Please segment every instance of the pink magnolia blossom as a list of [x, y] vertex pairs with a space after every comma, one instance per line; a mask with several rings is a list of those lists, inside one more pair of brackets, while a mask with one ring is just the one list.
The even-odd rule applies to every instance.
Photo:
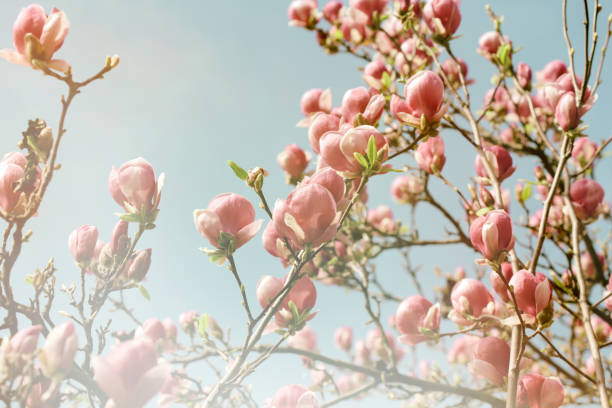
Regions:
[[156, 352], [153, 343], [146, 339], [125, 341], [116, 345], [107, 357], [95, 356], [91, 359], [94, 372], [94, 379], [99, 386], [112, 400], [116, 408], [131, 408], [144, 407], [149, 400], [161, 389], [170, 374], [170, 367], [164, 364], [158, 364]]
[[235, 249], [239, 248], [256, 235], [260, 228], [263, 220], [255, 221], [255, 212], [253, 207], [249, 200], [235, 193], [223, 193], [212, 199], [206, 210], [194, 210], [194, 221], [198, 232], [214, 246], [220, 248], [219, 239], [222, 233], [231, 235], [235, 241]]
[[281, 259], [285, 268], [288, 264], [290, 255], [291, 255], [283, 236], [277, 231], [273, 221], [272, 221], [267, 224], [262, 235], [262, 241], [263, 245], [267, 252], [273, 256]]
[[54, 8], [48, 17], [41, 6], [34, 4], [21, 10], [13, 26], [13, 38], [15, 50], [6, 49], [0, 50], [0, 57], [12, 63], [38, 68], [37, 64], [44, 64], [52, 69], [66, 72], [71, 68], [65, 60], [52, 59], [53, 55], [63, 44], [69, 30], [70, 24], [64, 12]]
[[521, 87], [528, 90], [531, 89], [531, 85], [532, 73], [530, 66], [522, 62], [517, 65], [516, 69], [516, 73], [519, 83]]
[[[483, 149], [487, 160], [492, 168], [494, 176], [501, 182], [511, 176], [517, 168], [513, 165], [513, 161], [511, 156], [505, 148], [495, 145], [488, 146]], [[480, 155], [477, 155], [475, 162], [475, 168], [478, 175], [484, 179], [488, 179], [489, 177]]]
[[371, 351], [368, 347], [364, 339], [358, 339], [355, 344], [355, 359], [357, 363], [362, 365], [366, 364], [370, 361], [370, 357]]
[[338, 20], [340, 16], [340, 11], [342, 10], [343, 6], [342, 2], [338, 0], [334, 0], [326, 3], [322, 10], [323, 16], [330, 24], [335, 24]]
[[514, 245], [513, 229], [511, 217], [503, 210], [493, 210], [473, 221], [469, 230], [471, 241], [475, 249], [481, 252], [486, 259], [493, 260], [497, 259], [502, 252], [511, 250]]
[[573, 129], [578, 125], [579, 117], [578, 109], [576, 105], [576, 99], [573, 92], [567, 92], [561, 96], [555, 108], [555, 118], [562, 130], [567, 131]]
[[155, 318], [151, 318], [143, 322], [142, 326], [137, 328], [135, 333], [134, 338], [147, 338], [154, 343], [166, 339], [166, 329], [163, 323], [159, 319]]
[[478, 44], [478, 52], [487, 58], [491, 58], [491, 57], [496, 55], [499, 48], [501, 46], [506, 42], [504, 38], [496, 31], [490, 31], [483, 34], [479, 37]]
[[[391, 360], [391, 356], [379, 328], [375, 327], [368, 332], [366, 336], [366, 345], [368, 350], [384, 361], [388, 362]], [[401, 360], [404, 355], [404, 351], [396, 346], [395, 341], [391, 333], [385, 331], [384, 334], [390, 347], [391, 351], [394, 355], [397, 361]]]
[[308, 351], [315, 351], [317, 348], [317, 336], [315, 330], [310, 326], [306, 325], [306, 326], [288, 338], [287, 342], [289, 346], [295, 348]]
[[[399, 105], [393, 113], [402, 121], [417, 127], [421, 126], [422, 116], [427, 123], [434, 123], [439, 121], [446, 111], [447, 106], [443, 106], [444, 98], [444, 85], [438, 74], [425, 70], [414, 75], [406, 82], [404, 90], [405, 102], [400, 100]], [[392, 111], [394, 102], [392, 98]], [[395, 97], [397, 106], [397, 101], [398, 97]]]
[[315, 0], [293, 0], [290, 4], [288, 9], [289, 25], [299, 27], [309, 27], [318, 22], [317, 1]]
[[472, 362], [468, 365], [473, 375], [485, 378], [490, 382], [498, 386], [501, 386], [508, 372], [510, 356], [510, 347], [505, 341], [497, 337], [491, 336], [480, 339], [475, 348]]
[[584, 178], [573, 182], [570, 188], [570, 199], [578, 217], [584, 220], [592, 217], [596, 217], [599, 207], [603, 200], [605, 192], [599, 183], [594, 180], [588, 178]]
[[289, 194], [286, 200], [277, 200], [273, 213], [273, 222], [278, 233], [289, 239], [292, 244], [301, 249], [308, 244], [315, 247], [333, 238], [336, 232], [337, 227], [336, 210], [337, 212], [336, 202], [331, 192], [326, 188], [316, 183], [312, 183], [303, 186], [299, 186]]
[[336, 329], [334, 333], [334, 345], [339, 349], [347, 351], [351, 349], [352, 342], [353, 338], [353, 329], [349, 326], [344, 326]]
[[301, 184], [302, 186], [310, 184], [318, 184], [326, 188], [332, 195], [337, 205], [338, 209], [342, 208], [345, 200], [345, 195], [346, 187], [343, 178], [334, 170], [330, 167], [317, 170], [311, 177], [305, 177]]
[[440, 308], [438, 304], [434, 305], [421, 295], [413, 295], [403, 300], [398, 307], [395, 316], [395, 324], [402, 335], [399, 337], [399, 341], [405, 344], [412, 345], [431, 339], [431, 335], [427, 335], [427, 331], [433, 334], [438, 332], [440, 321]]
[[432, 174], [436, 174], [442, 171], [446, 160], [444, 149], [444, 140], [439, 136], [434, 137], [429, 137], [427, 141], [419, 143], [419, 144], [415, 153], [415, 159], [420, 168], [427, 173]]
[[283, 286], [283, 280], [279, 278], [269, 275], [264, 275], [259, 279], [256, 289], [256, 296], [259, 303], [262, 308], [265, 308], [274, 297], [279, 293]]
[[[591, 256], [589, 252], [586, 251], [581, 254], [580, 259], [580, 265], [583, 273], [586, 278], [592, 279], [596, 278], [597, 272], [595, 265]], [[604, 272], [607, 268], [607, 261], [605, 256], [601, 253], [597, 253], [597, 258]], [[576, 258], [575, 260], [572, 269], [575, 275], [578, 273], [578, 267], [576, 264]]]
[[492, 88], [487, 91], [483, 99], [483, 108], [487, 108], [491, 109], [495, 111], [500, 111], [506, 113], [514, 111], [514, 106], [510, 95], [506, 89], [501, 87], [496, 88]]
[[121, 257], [126, 255], [127, 251], [129, 248], [129, 242], [128, 231], [129, 225], [126, 221], [120, 220], [115, 226], [112, 233], [110, 241], [108, 245], [111, 254], [116, 255], [121, 259]]
[[379, 230], [386, 233], [390, 233], [395, 232], [396, 226], [391, 209], [388, 207], [383, 205], [369, 210], [366, 217], [367, 222], [369, 223]]
[[328, 89], [324, 90], [316, 88], [308, 91], [304, 93], [301, 99], [301, 110], [305, 117], [319, 112], [328, 113], [328, 115], [331, 111], [332, 105], [332, 98], [331, 91]]
[[391, 74], [383, 62], [378, 60], [374, 60], [366, 65], [363, 72], [363, 78], [366, 83], [373, 88], [378, 90], [382, 88], [382, 78], [385, 73], [388, 75]]
[[457, 30], [461, 21], [461, 14], [459, 8], [460, 4], [460, 0], [432, 0], [427, 3], [423, 9], [423, 17], [428, 26], [433, 33], [446, 37], [452, 36]]
[[367, 23], [369, 24], [373, 23], [374, 13], [376, 13], [379, 19], [382, 16], [383, 12], [388, 3], [388, 0], [349, 0], [349, 6], [363, 13], [367, 18]]
[[442, 63], [442, 68], [444, 72], [448, 79], [451, 83], [460, 84], [460, 75], [463, 76], [464, 80], [466, 84], [471, 84], [475, 81], [472, 79], [468, 79], [467, 76], [468, 72], [468, 68], [467, 63], [462, 59], [457, 57], [457, 62], [451, 58], [449, 58]]
[[544, 377], [538, 374], [529, 373], [524, 375], [519, 379], [517, 401], [517, 408], [558, 408], [563, 404], [564, 396], [564, 388], [558, 377]]
[[143, 250], [135, 251], [134, 255], [129, 261], [126, 267], [126, 272], [125, 274], [127, 278], [138, 282], [143, 280], [148, 272], [151, 264], [152, 248], [147, 248], [149, 249]]
[[181, 328], [186, 334], [191, 335], [195, 332], [195, 322], [198, 317], [198, 313], [194, 310], [190, 310], [180, 314], [178, 321]]
[[[422, 66], [429, 65], [432, 61], [431, 55], [419, 45], [416, 38], [413, 37], [409, 37], [401, 43], [400, 50], [401, 52], [395, 54], [394, 66], [398, 72], [408, 78], [413, 73], [419, 70]], [[433, 44], [430, 40], [426, 40], [428, 46], [432, 46]], [[396, 49], [394, 45], [392, 49]]]
[[15, 187], [18, 182], [24, 178], [25, 173], [22, 167], [14, 163], [4, 162], [0, 162], [0, 206], [5, 212], [10, 213], [17, 207], [22, 196], [22, 191], [16, 191]]
[[34, 326], [28, 327], [19, 331], [9, 339], [5, 338], [0, 349], [0, 354], [5, 357], [10, 356], [17, 356], [31, 354], [36, 350], [40, 333], [43, 328], [39, 324]]
[[576, 166], [582, 169], [590, 162], [594, 159], [597, 152], [598, 146], [595, 142], [591, 141], [588, 137], [581, 137], [575, 139], [572, 151], [572, 157]]
[[536, 77], [539, 83], [555, 82], [560, 76], [568, 72], [567, 66], [563, 61], [557, 60], [553, 60], [548, 63], [541, 71], [536, 72]]
[[451, 301], [454, 309], [449, 313], [449, 318], [461, 326], [468, 326], [473, 322], [466, 317], [478, 318], [483, 314], [493, 314], [495, 310], [494, 299], [483, 283], [475, 279], [465, 278], [455, 284], [451, 292]]
[[[278, 326], [285, 327], [291, 321], [293, 317], [289, 302], [292, 302], [300, 315], [312, 311], [315, 305], [317, 297], [317, 291], [311, 279], [306, 276], [298, 279], [290, 290], [288, 294], [283, 301], [281, 307], [275, 316], [275, 321]], [[310, 313], [308, 320], [315, 316], [311, 313]], [[284, 285], [289, 275], [287, 275], [283, 284]]]
[[523, 269], [514, 274], [508, 283], [513, 289], [517, 304], [523, 313], [531, 316], [536, 317], [549, 305], [552, 297], [552, 285], [545, 275], [537, 272], [535, 276], [528, 271]]
[[591, 325], [594, 331], [595, 336], [598, 342], [602, 343], [607, 342], [609, 338], [612, 333], [612, 327], [605, 321], [598, 316], [592, 313], [590, 320]]
[[414, 175], [398, 176], [393, 181], [391, 187], [391, 194], [395, 200], [402, 204], [413, 204], [417, 202], [418, 198], [424, 191], [424, 183], [422, 179]]
[[343, 122], [352, 125], [359, 114], [370, 125], [374, 125], [381, 116], [385, 106], [385, 101], [384, 96], [380, 94], [373, 88], [370, 92], [364, 87], [349, 89], [344, 95], [342, 100], [341, 113]]
[[162, 321], [163, 328], [164, 326], [165, 335], [166, 339], [167, 339], [173, 342], [176, 341], [177, 335], [177, 328], [175, 324], [170, 318], [167, 318]]
[[455, 340], [452, 345], [450, 350], [448, 351], [447, 358], [450, 363], [461, 364], [467, 364], [472, 360], [474, 351], [476, 347], [480, 340], [480, 338], [476, 336], [470, 335], [464, 335]]
[[266, 402], [266, 408], [318, 408], [318, 403], [315, 394], [302, 385], [287, 385], [282, 387], [277, 390], [273, 398]]
[[69, 236], [68, 243], [69, 248], [75, 261], [79, 263], [91, 260], [94, 254], [98, 238], [98, 229], [92, 225], [83, 225], [74, 230]]
[[347, 11], [341, 21], [340, 28], [343, 38], [347, 41], [354, 44], [361, 44], [369, 36], [370, 32], [367, 26], [367, 17], [362, 13], [350, 8]]
[[39, 354], [39, 359], [41, 363], [43, 373], [50, 378], [67, 375], [72, 367], [74, 358], [78, 348], [78, 338], [74, 326], [72, 322], [67, 322], [53, 328], [47, 336], [45, 343]]
[[289, 144], [277, 157], [277, 161], [280, 167], [291, 177], [296, 179], [301, 176], [308, 165], [309, 159], [307, 155], [300, 147], [295, 144]]
[[161, 193], [165, 179], [163, 172], [156, 181], [154, 170], [151, 165], [144, 159], [140, 157], [126, 162], [118, 169], [113, 167], [109, 176], [108, 184], [111, 195], [116, 202], [123, 207], [130, 213], [139, 213], [143, 210], [148, 213], [157, 209], [161, 198]]
[[[498, 273], [494, 271], [490, 271], [490, 279], [491, 285], [495, 292], [499, 295], [502, 300], [506, 302], [510, 300], [510, 299], [506, 285]], [[513, 273], [512, 265], [508, 262], [504, 262], [501, 266], [501, 272], [505, 279], [507, 283], [512, 279]]]
[[311, 147], [316, 154], [320, 154], [320, 139], [326, 132], [333, 131], [338, 131], [340, 127], [340, 117], [334, 114], [318, 113], [312, 119], [308, 132], [308, 136]]
[[[340, 132], [327, 132], [320, 140], [321, 155], [324, 161], [331, 167], [347, 178], [356, 178], [360, 176], [363, 170], [362, 166], [355, 158], [354, 153], [359, 153], [365, 156], [367, 155], [367, 148], [370, 137], [373, 136], [376, 143], [377, 150], [383, 149], [387, 143], [386, 139], [376, 128], [366, 125], [362, 125], [348, 130], [344, 133]], [[385, 154], [383, 161], [387, 158]]]

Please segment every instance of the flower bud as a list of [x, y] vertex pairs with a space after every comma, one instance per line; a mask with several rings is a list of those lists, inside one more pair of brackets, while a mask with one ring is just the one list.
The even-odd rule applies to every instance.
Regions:
[[165, 338], [173, 342], [177, 341], [176, 340], [177, 334], [177, 328], [173, 321], [169, 318], [167, 318], [162, 321], [162, 324], [164, 328], [165, 334]]
[[493, 210], [473, 221], [470, 227], [470, 237], [474, 248], [481, 252], [485, 258], [492, 261], [496, 260], [503, 252], [508, 251], [513, 248], [514, 244], [512, 221], [509, 215], [503, 210]]
[[478, 44], [478, 52], [482, 55], [489, 59], [496, 55], [499, 47], [504, 44], [504, 38], [496, 31], [490, 31], [483, 34], [479, 37]]
[[440, 309], [438, 304], [434, 305], [421, 295], [414, 295], [403, 300], [398, 307], [395, 316], [395, 321], [397, 328], [402, 335], [399, 337], [399, 341], [405, 344], [414, 345], [431, 339], [433, 335], [438, 333], [440, 321]]
[[318, 112], [330, 113], [332, 106], [332, 97], [330, 89], [324, 90], [316, 88], [317, 89], [312, 89], [304, 93], [301, 99], [301, 110], [304, 116], [309, 116]]
[[385, 104], [384, 97], [376, 92], [375, 90], [369, 91], [364, 87], [349, 89], [343, 96], [341, 111], [343, 123], [352, 124], [356, 121], [358, 115], [361, 114], [366, 123], [359, 123], [371, 125], [375, 124], [382, 114]]
[[109, 244], [109, 249], [112, 254], [118, 257], [120, 260], [126, 255], [130, 245], [130, 241], [128, 235], [128, 225], [129, 225], [126, 221], [120, 220], [116, 225], [113, 230]]
[[[494, 290], [500, 297], [503, 301], [507, 302], [511, 299], [508, 294], [508, 290], [506, 285], [500, 276], [496, 271], [490, 271], [490, 279], [491, 285]], [[501, 272], [505, 279], [506, 283], [510, 282], [513, 275], [512, 264], [505, 262], [501, 264]]]
[[517, 77], [519, 83], [521, 87], [527, 90], [531, 90], [531, 83], [532, 75], [531, 68], [525, 63], [522, 62], [517, 65], [516, 72]]
[[[517, 168], [513, 165], [513, 161], [511, 156], [505, 148], [495, 145], [488, 146], [483, 149], [487, 160], [492, 168], [494, 175], [500, 183], [512, 175]], [[480, 155], [477, 155], [475, 162], [475, 168], [478, 175], [484, 179], [488, 179], [489, 177]]]
[[484, 314], [494, 314], [494, 299], [482, 282], [475, 279], [465, 278], [455, 284], [451, 292], [451, 300], [453, 307], [453, 311], [449, 314], [449, 318], [459, 325], [464, 326], [468, 326], [473, 322], [467, 317], [477, 318]]
[[493, 336], [489, 336], [480, 339], [475, 348], [472, 361], [468, 366], [473, 375], [485, 378], [490, 382], [501, 387], [508, 372], [510, 356], [510, 347], [505, 341]]
[[402, 107], [406, 111], [400, 111], [395, 114], [399, 119], [413, 126], [420, 127], [423, 116], [428, 124], [439, 122], [446, 111], [447, 106], [443, 106], [444, 98], [444, 84], [438, 75], [431, 71], [425, 70], [414, 75], [406, 82], [404, 90], [405, 99], [405, 103]]
[[450, 58], [442, 63], [442, 68], [448, 79], [451, 83], [460, 84], [460, 74], [462, 75], [466, 84], [470, 84], [474, 81], [467, 79], [468, 67], [465, 61], [459, 57], [456, 61]]
[[312, 27], [318, 22], [317, 7], [317, 0], [293, 0], [290, 4], [288, 9], [289, 25], [299, 27]]
[[48, 335], [39, 355], [39, 359], [41, 363], [43, 373], [50, 378], [67, 375], [72, 367], [74, 358], [78, 348], [78, 339], [72, 322], [67, 322], [63, 324], [56, 326]]
[[222, 233], [230, 235], [234, 240], [233, 249], [238, 249], [256, 235], [260, 228], [263, 221], [261, 220], [255, 221], [255, 212], [253, 207], [249, 200], [237, 194], [231, 193], [225, 193], [216, 196], [209, 204], [206, 210], [194, 210], [194, 222], [199, 233], [210, 242], [210, 244], [219, 249], [229, 249], [227, 242], [218, 242], [222, 237]]
[[339, 20], [340, 12], [343, 6], [342, 2], [337, 0], [326, 3], [322, 10], [323, 16], [329, 23], [333, 25]]
[[277, 157], [277, 161], [280, 167], [292, 178], [297, 179], [301, 176], [308, 165], [309, 160], [305, 152], [300, 147], [295, 144], [289, 144]]
[[444, 150], [444, 140], [439, 136], [434, 137], [430, 137], [427, 141], [419, 143], [419, 144], [415, 153], [415, 159], [420, 168], [427, 173], [432, 174], [437, 174], [441, 172], [446, 161]]
[[517, 405], [518, 408], [558, 408], [563, 404], [564, 396], [564, 388], [558, 377], [544, 377], [538, 374], [529, 373], [522, 376], [519, 380], [518, 386]]
[[163, 172], [156, 181], [154, 170], [151, 165], [141, 157], [139, 158], [126, 162], [118, 169], [113, 167], [109, 176], [108, 186], [113, 199], [130, 213], [139, 213], [144, 210], [146, 213], [150, 213], [157, 209], [161, 196], [161, 192], [165, 178]]
[[[585, 278], [594, 279], [597, 277], [597, 270], [592, 258], [589, 252], [587, 250], [581, 254], [580, 259], [580, 265]], [[606, 258], [603, 254], [597, 253], [597, 258], [601, 267], [604, 272], [607, 268], [607, 262]], [[576, 259], [574, 259], [574, 263], [572, 269], [573, 273], [576, 274], [578, 273], [578, 268], [576, 264]]]
[[190, 310], [182, 313], [179, 317], [178, 321], [181, 328], [185, 333], [191, 336], [195, 333], [195, 322], [198, 317], [198, 313], [194, 310]]
[[279, 293], [283, 286], [283, 280], [270, 275], [263, 275], [260, 279], [257, 285], [256, 290], [256, 296], [259, 303], [262, 308], [267, 307], [268, 303]]
[[382, 78], [385, 73], [389, 76], [389, 71], [383, 62], [378, 60], [374, 60], [366, 65], [363, 72], [363, 78], [366, 83], [373, 88], [379, 90], [383, 87], [382, 82]]
[[23, 168], [16, 164], [3, 161], [0, 164], [0, 206], [5, 212], [9, 213], [15, 209], [22, 196], [22, 192], [15, 190], [17, 183], [24, 178], [25, 173]]
[[147, 338], [154, 343], [164, 340], [166, 337], [166, 330], [163, 323], [159, 319], [155, 318], [150, 318], [144, 322], [141, 326], [136, 329], [134, 337], [135, 339], [142, 338]]
[[96, 247], [98, 236], [98, 229], [92, 225], [83, 225], [74, 230], [70, 235], [68, 241], [68, 245], [73, 257], [77, 263], [87, 262], [92, 259]]
[[461, 21], [461, 14], [459, 8], [460, 4], [460, 0], [433, 0], [428, 2], [423, 9], [423, 17], [428, 26], [433, 33], [445, 37], [451, 37], [457, 30]]
[[334, 336], [334, 345], [339, 349], [347, 351], [351, 349], [352, 342], [353, 338], [353, 329], [349, 326], [344, 326], [336, 329]]
[[568, 72], [567, 66], [563, 61], [557, 60], [553, 60], [544, 67], [542, 71], [538, 71], [536, 74], [537, 81], [541, 83], [553, 82], [557, 80], [560, 76]]
[[394, 179], [391, 186], [391, 194], [395, 200], [402, 204], [413, 204], [417, 202], [419, 196], [424, 192], [424, 184], [423, 180], [416, 176], [412, 175], [407, 175], [405, 176], [399, 176]]
[[379, 230], [385, 233], [392, 233], [395, 231], [396, 227], [391, 210], [389, 207], [383, 205], [369, 210], [366, 217], [366, 221], [373, 226]]
[[593, 142], [587, 137], [581, 137], [575, 139], [572, 151], [572, 157], [576, 166], [582, 169], [590, 162], [596, 157], [598, 146], [597, 144]]
[[15, 356], [31, 354], [36, 350], [40, 333], [43, 327], [39, 325], [35, 325], [18, 331], [10, 340], [5, 339], [2, 344], [2, 348], [0, 350], [5, 357], [9, 355], [17, 355]]
[[577, 109], [575, 96], [573, 92], [567, 92], [560, 98], [555, 108], [555, 118], [562, 130], [567, 131], [573, 129], [578, 125], [579, 117], [578, 109]]
[[531, 316], [536, 317], [547, 308], [551, 301], [552, 295], [552, 285], [545, 275], [537, 272], [535, 276], [528, 271], [523, 269], [514, 274], [508, 284], [513, 287], [514, 294], [519, 308], [524, 313]]
[[151, 264], [152, 249], [149, 248], [145, 250], [136, 251], [134, 256], [129, 263], [127, 267], [127, 277], [132, 280], [139, 282], [143, 280], [147, 273]]
[[582, 178], [572, 183], [570, 190], [570, 199], [578, 217], [583, 220], [597, 216], [598, 209], [604, 198], [604, 191], [600, 184], [594, 180], [586, 178]]
[[[310, 320], [315, 315], [310, 313], [314, 307], [317, 297], [317, 292], [315, 287], [311, 280], [306, 275], [296, 281], [283, 301], [282, 306], [276, 314], [275, 319], [276, 324], [281, 327], [285, 327], [294, 319], [289, 305], [289, 301], [293, 303], [299, 314], [301, 316], [307, 312], [310, 314], [306, 318], [306, 320]], [[287, 275], [282, 285], [286, 284]]]
[[367, 24], [372, 24], [375, 12], [379, 19], [383, 15], [383, 11], [387, 4], [389, 0], [349, 0], [349, 6], [354, 9], [358, 10], [366, 16], [367, 16]]

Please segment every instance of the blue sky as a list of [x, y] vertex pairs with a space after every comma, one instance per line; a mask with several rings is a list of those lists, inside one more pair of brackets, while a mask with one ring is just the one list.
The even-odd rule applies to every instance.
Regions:
[[[70, 283], [79, 277], [67, 248], [68, 234], [81, 224], [97, 224], [102, 239], [107, 241], [119, 210], [106, 188], [109, 168], [141, 155], [167, 177], [156, 229], [145, 234], [139, 248], [153, 247], [153, 263], [145, 284], [153, 299], [149, 304], [136, 291], [130, 299], [141, 319], [173, 317], [190, 308], [209, 313], [224, 327], [232, 326], [233, 340], [238, 343], [244, 325], [238, 292], [230, 273], [210, 263], [198, 248], [207, 244], [193, 226], [192, 210], [205, 207], [216, 194], [233, 191], [255, 201], [256, 197], [226, 166], [228, 158], [245, 167], [263, 166], [271, 171], [264, 188], [271, 203], [290, 191], [274, 158], [290, 142], [309, 149], [306, 130], [294, 127], [301, 116], [298, 102], [304, 90], [331, 87], [335, 106], [347, 89], [363, 85], [357, 59], [342, 55], [328, 56], [318, 47], [312, 33], [287, 26], [286, 1], [124, 1], [86, 2], [73, 0], [42, 4], [47, 10], [54, 5], [65, 11], [71, 23], [71, 32], [57, 56], [71, 62], [75, 78], [85, 78], [101, 68], [107, 55], [120, 54], [122, 63], [107, 78], [86, 88], [75, 100], [67, 118], [67, 132], [58, 158], [63, 168], [57, 172], [38, 216], [29, 225], [35, 232], [14, 269], [13, 281], [22, 300], [29, 295], [22, 278], [55, 257], [59, 283]], [[65, 90], [59, 82], [28, 69], [0, 61], [0, 77], [5, 78], [0, 103], [0, 147], [4, 153], [13, 150], [29, 119], [40, 116], [56, 129], [60, 111], [59, 96]], [[536, 72], [552, 59], [568, 60], [561, 29], [560, 1], [490, 1], [494, 11], [505, 16], [504, 31], [521, 50], [514, 60], [528, 62]], [[341, 324], [352, 324], [358, 336], [364, 336], [366, 316], [360, 297], [342, 290], [319, 285], [318, 315], [311, 324], [319, 334], [320, 350], [339, 356], [332, 346], [333, 329]], [[492, 27], [481, 0], [469, 0], [462, 3], [463, 18], [454, 50], [469, 63], [470, 77], [476, 79], [473, 100], [479, 101], [489, 85], [493, 68], [475, 52], [478, 36]], [[297, 357], [273, 358], [251, 379], [259, 402], [288, 382], [310, 383]], [[448, 272], [461, 265], [473, 275], [473, 253], [460, 247], [413, 250], [413, 264], [422, 265], [419, 277], [427, 288], [439, 283], [432, 272], [435, 265]], [[262, 274], [284, 275], [281, 264], [262, 250], [260, 234], [235, 255], [238, 267], [252, 302], [256, 282]], [[462, 189], [473, 172], [473, 151], [455, 134], [445, 134], [448, 156], [444, 174]], [[382, 279], [400, 297], [417, 292], [403, 270], [399, 256], [384, 256], [377, 267]], [[596, 142], [609, 136], [610, 85], [604, 80], [596, 107], [586, 116], [591, 136]], [[398, 218], [408, 222], [408, 210], [392, 204], [389, 192], [392, 176], [379, 176], [368, 189], [371, 205], [390, 204]], [[16, 14], [29, 2], [7, 1], [0, 3], [0, 47], [12, 47], [11, 28]], [[445, 226], [436, 214], [420, 206], [416, 214], [422, 237], [438, 237]], [[504, 184], [512, 190], [517, 178], [532, 178], [530, 159], [521, 161], [516, 175]], [[459, 214], [454, 194], [439, 188], [434, 192]], [[123, 318], [117, 318], [115, 328], [131, 328]], [[602, 177], [598, 180], [608, 190], [612, 181]], [[607, 163], [598, 174], [609, 174], [610, 167]], [[432, 358], [444, 362], [443, 354], [431, 354]], [[412, 358], [408, 357], [403, 368], [410, 370]], [[575, 21], [571, 32], [578, 33], [579, 23]], [[399, 159], [397, 167], [411, 160]], [[578, 16], [577, 10], [570, 9], [570, 16]], [[258, 218], [265, 218], [264, 211], [258, 211]], [[385, 317], [395, 308], [386, 307]], [[59, 302], [56, 311], [66, 307]]]

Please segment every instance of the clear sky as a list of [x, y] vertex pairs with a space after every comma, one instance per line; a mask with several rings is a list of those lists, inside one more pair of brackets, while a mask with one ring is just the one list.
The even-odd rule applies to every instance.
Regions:
[[[256, 202], [256, 197], [225, 165], [229, 158], [246, 167], [263, 166], [271, 171], [264, 188], [270, 203], [290, 192], [274, 158], [290, 142], [309, 149], [306, 130], [294, 126], [301, 117], [299, 99], [305, 90], [331, 87], [335, 106], [347, 89], [364, 85], [357, 67], [362, 63], [345, 55], [327, 56], [316, 44], [313, 33], [287, 26], [287, 1], [132, 1], [110, 0], [99, 2], [62, 0], [42, 5], [48, 10], [54, 5], [66, 12], [72, 29], [57, 56], [70, 62], [76, 79], [90, 76], [104, 64], [105, 55], [120, 54], [122, 63], [107, 78], [88, 87], [75, 100], [67, 118], [67, 132], [58, 158], [63, 168], [56, 173], [38, 217], [29, 224], [34, 232], [14, 270], [13, 282], [22, 301], [29, 295], [22, 278], [55, 256], [59, 283], [70, 283], [79, 277], [67, 247], [68, 234], [81, 224], [97, 224], [102, 240], [108, 240], [119, 208], [108, 193], [107, 180], [111, 166], [142, 156], [167, 177], [156, 229], [145, 234], [139, 248], [153, 247], [153, 263], [145, 284], [153, 299], [149, 304], [135, 291], [129, 300], [142, 320], [152, 317], [176, 317], [189, 308], [211, 314], [225, 328], [232, 325], [233, 340], [238, 343], [245, 324], [237, 290], [231, 273], [210, 263], [197, 249], [208, 244], [193, 227], [192, 211], [206, 206], [215, 195], [232, 190]], [[33, 70], [0, 61], [0, 78], [4, 78], [0, 103], [0, 152], [13, 151], [29, 119], [40, 116], [56, 129], [63, 85]], [[495, 12], [507, 16], [503, 28], [514, 44], [524, 47], [513, 59], [529, 63], [536, 72], [552, 59], [568, 60], [561, 29], [561, 1], [490, 1]], [[367, 317], [360, 298], [341, 289], [319, 286], [318, 314], [311, 324], [319, 334], [320, 350], [339, 356], [332, 346], [333, 329], [342, 324], [352, 324], [358, 337], [365, 335]], [[462, 5], [461, 38], [455, 42], [456, 54], [468, 62], [476, 102], [488, 88], [493, 68], [475, 52], [478, 36], [492, 28], [481, 0], [465, 0]], [[260, 403], [280, 386], [292, 382], [310, 384], [297, 357], [274, 357], [248, 381], [255, 385], [255, 397]], [[435, 265], [448, 272], [461, 265], [473, 276], [473, 253], [460, 247], [413, 250], [413, 264], [422, 265], [419, 277], [427, 288], [439, 283], [432, 273]], [[260, 234], [235, 255], [238, 268], [253, 303], [256, 282], [262, 274], [285, 275], [280, 263], [262, 249]], [[473, 172], [474, 153], [456, 134], [444, 134], [448, 158], [444, 173], [462, 189]], [[385, 256], [377, 267], [383, 281], [400, 297], [416, 293], [397, 256]], [[605, 81], [599, 91], [599, 103], [586, 117], [591, 137], [597, 142], [609, 136], [610, 86]], [[408, 222], [408, 210], [392, 204], [389, 188], [393, 176], [379, 176], [368, 189], [371, 205], [390, 204], [398, 218]], [[11, 27], [19, 9], [30, 3], [21, 1], [4, 1], [0, 3], [0, 47], [12, 47]], [[421, 207], [417, 212], [422, 237], [439, 237], [445, 226], [436, 214]], [[532, 162], [522, 160], [516, 175], [504, 185], [511, 190], [518, 178], [532, 178]], [[460, 214], [454, 195], [438, 188], [435, 193]], [[599, 182], [610, 192], [610, 164], [599, 170]], [[577, 10], [569, 9], [576, 34], [579, 27]], [[117, 318], [114, 328], [131, 328], [125, 319]], [[414, 360], [409, 356], [402, 367], [408, 372]], [[443, 363], [444, 354], [425, 354]], [[410, 161], [403, 157], [394, 164], [398, 167]], [[602, 24], [611, 10], [603, 10]], [[215, 382], [208, 373], [203, 382]], [[265, 218], [264, 211], [257, 211], [258, 218]], [[387, 307], [385, 317], [395, 308]], [[60, 301], [56, 310], [66, 307]]]

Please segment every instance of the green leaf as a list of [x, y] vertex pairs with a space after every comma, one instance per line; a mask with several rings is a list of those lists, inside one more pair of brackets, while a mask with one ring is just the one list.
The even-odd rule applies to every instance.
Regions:
[[532, 188], [531, 184], [526, 184], [521, 192], [521, 202], [525, 203], [524, 202], [529, 199], [532, 193]]
[[300, 315], [296, 305], [295, 304], [291, 299], [288, 303], [288, 305], [290, 309], [293, 316], [293, 320], [296, 321], [297, 321], [300, 319]]
[[481, 216], [486, 214], [487, 213], [492, 210], [492, 207], [485, 207], [480, 209], [476, 212], [477, 217], [478, 216]]
[[374, 135], [371, 135], [368, 142], [367, 151], [367, 156], [369, 163], [374, 163], [376, 159], [377, 153], [377, 148], [375, 139]]
[[120, 219], [129, 223], [130, 222], [140, 222], [141, 220], [141, 215], [138, 213], [129, 213], [121, 214], [117, 213], [114, 215], [117, 215]]
[[509, 57], [511, 50], [511, 45], [507, 43], [499, 47], [497, 51], [497, 57], [500, 62], [503, 66], [507, 66], [509, 62]]
[[244, 181], [246, 181], [248, 177], [248, 173], [234, 162], [230, 160], [229, 159], [228, 164], [238, 178]]
[[139, 284], [138, 287], [141, 294], [148, 302], [149, 300], [150, 302], [151, 298], [149, 293], [144, 286]]
[[354, 152], [354, 157], [365, 169], [369, 168], [369, 164], [367, 160], [362, 154], [358, 152]]
[[341, 30], [337, 29], [334, 32], [334, 37], [337, 41], [341, 41], [343, 38], [343, 32]]
[[201, 337], [207, 337], [207, 331], [209, 323], [209, 318], [208, 314], [204, 313], [200, 317], [198, 321], [198, 330]]
[[391, 78], [389, 74], [386, 71], [382, 73], [381, 83], [385, 88], [389, 88], [391, 84]]
[[33, 281], [33, 276], [31, 275], [27, 275], [24, 280], [27, 285], [32, 285]]

